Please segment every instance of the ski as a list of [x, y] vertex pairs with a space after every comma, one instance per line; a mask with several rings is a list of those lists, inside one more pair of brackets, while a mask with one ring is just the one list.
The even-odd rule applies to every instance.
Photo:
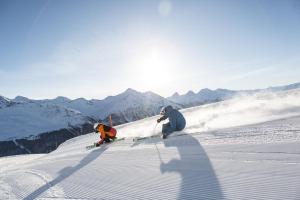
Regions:
[[90, 145], [86, 146], [86, 149], [88, 150], [94, 148], [95, 148], [97, 143], [92, 144], [94, 145]]
[[161, 137], [161, 134], [157, 134], [157, 135], [148, 136], [144, 137], [137, 137], [133, 138], [133, 142], [141, 141], [142, 140], [154, 138], [157, 138]]
[[[104, 144], [109, 145], [111, 143], [117, 142], [120, 141], [125, 140], [125, 138], [118, 138], [116, 139], [115, 139], [108, 143], [104, 143]], [[96, 144], [98, 143], [93, 143], [95, 144], [86, 146], [86, 149], [89, 150], [97, 147]], [[99, 146], [98, 147], [101, 147], [103, 144]]]
[[178, 134], [170, 134], [168, 135], [164, 138], [163, 137], [163, 135], [161, 134], [155, 135], [144, 137], [137, 137], [133, 138], [133, 142], [136, 142], [148, 139], [158, 138], [166, 139], [171, 137], [175, 137], [180, 136], [189, 135], [186, 133], [180, 133]]

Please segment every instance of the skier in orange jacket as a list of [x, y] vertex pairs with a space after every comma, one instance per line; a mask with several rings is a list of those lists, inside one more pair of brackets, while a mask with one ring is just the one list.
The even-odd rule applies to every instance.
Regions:
[[96, 146], [100, 146], [105, 141], [107, 143], [112, 142], [110, 141], [116, 139], [116, 135], [117, 133], [116, 129], [112, 127], [112, 123], [111, 116], [109, 118], [110, 126], [108, 126], [102, 123], [95, 123], [94, 127], [95, 131], [95, 132], [100, 134], [100, 140], [97, 144], [96, 142]]

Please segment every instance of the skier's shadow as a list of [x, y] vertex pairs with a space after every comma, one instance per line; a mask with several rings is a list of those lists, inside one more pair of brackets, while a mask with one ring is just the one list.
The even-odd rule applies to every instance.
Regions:
[[173, 159], [167, 163], [161, 162], [160, 169], [161, 173], [176, 172], [180, 174], [182, 179], [180, 192], [177, 199], [224, 199], [221, 187], [217, 178], [214, 170], [209, 158], [197, 139], [188, 134], [177, 139], [171, 137], [163, 141], [165, 147], [176, 147], [180, 155], [180, 159]]
[[62, 181], [67, 178], [74, 174], [75, 172], [79, 170], [93, 161], [103, 153], [107, 148], [108, 147], [104, 146], [99, 149], [92, 151], [77, 164], [76, 166], [72, 167], [66, 167], [60, 170], [59, 172], [59, 176], [53, 180], [44, 184], [44, 185], [39, 188], [24, 198], [26, 200], [30, 200], [35, 199], [41, 195], [43, 193], [49, 189]]

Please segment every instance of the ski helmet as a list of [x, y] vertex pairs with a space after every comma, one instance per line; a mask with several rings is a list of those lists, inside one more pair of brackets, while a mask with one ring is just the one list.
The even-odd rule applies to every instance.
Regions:
[[165, 107], [162, 107], [160, 113], [160, 115], [164, 115], [165, 113]]
[[96, 130], [99, 125], [99, 123], [95, 123], [94, 126], [94, 130]]

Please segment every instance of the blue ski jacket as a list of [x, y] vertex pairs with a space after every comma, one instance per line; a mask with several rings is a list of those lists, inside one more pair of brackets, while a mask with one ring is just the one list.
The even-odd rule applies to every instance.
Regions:
[[163, 124], [162, 132], [168, 134], [169, 134], [175, 131], [180, 131], [184, 129], [186, 124], [186, 121], [183, 115], [179, 111], [175, 109], [171, 106], [165, 106], [167, 107], [163, 108], [163, 116], [156, 121], [159, 122], [168, 118], [169, 119], [169, 123]]

